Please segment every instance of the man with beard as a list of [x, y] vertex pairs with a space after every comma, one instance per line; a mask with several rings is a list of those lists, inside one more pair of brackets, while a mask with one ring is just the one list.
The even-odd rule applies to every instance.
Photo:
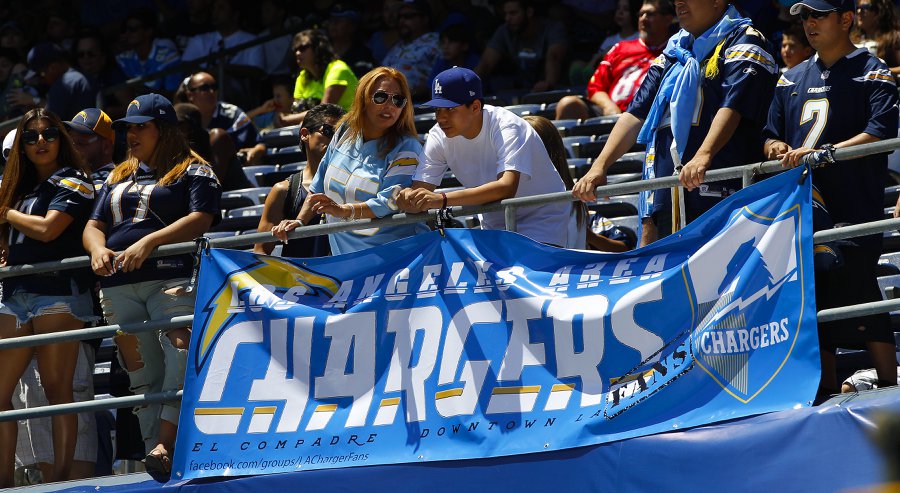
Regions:
[[429, 31], [429, 26], [431, 10], [429, 4], [426, 0], [405, 0], [399, 7], [397, 26], [400, 40], [387, 54], [381, 65], [394, 68], [402, 72], [406, 78], [414, 99], [426, 95], [430, 87], [430, 71], [440, 54], [438, 33]]

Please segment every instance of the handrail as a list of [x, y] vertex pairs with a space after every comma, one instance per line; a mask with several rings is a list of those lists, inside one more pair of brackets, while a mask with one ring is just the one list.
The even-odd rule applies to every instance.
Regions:
[[[98, 327], [0, 340], [0, 350], [60, 342], [110, 336], [125, 332], [132, 333], [181, 327], [193, 321], [193, 314], [169, 319]], [[0, 412], [0, 422], [21, 419], [95, 410], [125, 407], [146, 402], [162, 402], [180, 399], [183, 391], [159, 393], [63, 404]], [[369, 219], [303, 227], [289, 233], [289, 238], [301, 238], [342, 231], [388, 225], [406, 224], [427, 221], [433, 217], [428, 213], [400, 214], [380, 219]], [[451, 208], [454, 216], [459, 217], [520, 207], [575, 200], [569, 191], [542, 195], [509, 199], [482, 206], [459, 206]], [[818, 321], [825, 322], [900, 310], [900, 298], [822, 310], [817, 313]], [[818, 243], [900, 229], [900, 218], [876, 221], [818, 232], [813, 235], [814, 242]], [[89, 266], [89, 258], [85, 256], [35, 264], [0, 268], [0, 279], [33, 273], [54, 271]], [[705, 182], [739, 178], [746, 180], [750, 175], [779, 172], [782, 168], [779, 160], [774, 160], [706, 172]], [[678, 177], [672, 176], [636, 182], [601, 186], [595, 190], [597, 196], [624, 194], [678, 185]], [[900, 148], [900, 137], [837, 150], [835, 156], [838, 161], [853, 159], [867, 155], [893, 151]], [[256, 233], [235, 237], [210, 240], [211, 246], [222, 247], [242, 246], [258, 242], [276, 241], [271, 233]], [[197, 248], [192, 241], [158, 247], [150, 257], [188, 253]]]
[[[305, 226], [289, 233], [287, 238], [294, 239], [352, 230], [424, 222], [433, 218], [433, 213], [428, 212], [413, 214], [402, 213], [378, 219], [369, 219]], [[523, 207], [575, 200], [570, 192], [556, 192], [541, 195], [513, 198], [479, 206], [454, 206], [450, 208], [454, 217], [466, 217], [488, 212], [502, 211], [509, 207]], [[0, 279], [35, 273], [42, 273], [90, 266], [90, 259], [87, 255], [60, 260], [4, 267], [0, 267]], [[598, 197], [634, 193], [646, 190], [675, 186], [680, 183], [675, 175], [653, 179], [599, 186], [595, 192]], [[713, 170], [706, 172], [705, 182], [741, 178], [748, 172], [755, 174], [767, 174], [783, 170], [779, 160], [772, 160], [729, 168]], [[839, 161], [858, 158], [862, 156], [887, 152], [900, 148], [900, 137], [836, 150], [835, 156]], [[210, 246], [224, 248], [239, 247], [261, 242], [273, 242], [277, 240], [270, 232], [263, 232], [210, 240]], [[194, 252], [196, 247], [194, 241], [159, 246], [150, 254], [151, 258]], [[872, 232], [888, 231], [900, 227], [900, 220], [877, 221], [880, 230]], [[843, 234], [829, 231], [817, 233], [814, 239]], [[833, 231], [851, 231], [852, 226]], [[823, 238], [820, 242], [830, 241]]]

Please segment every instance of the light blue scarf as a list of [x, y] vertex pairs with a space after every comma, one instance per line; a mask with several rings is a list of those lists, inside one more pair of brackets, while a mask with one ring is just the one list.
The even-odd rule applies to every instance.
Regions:
[[729, 6], [724, 15], [715, 25], [695, 40], [692, 35], [683, 29], [671, 37], [663, 53], [668, 58], [676, 61], [664, 76], [650, 111], [639, 133], [638, 142], [644, 144], [655, 145], [656, 133], [660, 120], [665, 112], [666, 105], [670, 105], [671, 123], [674, 138], [679, 157], [682, 157], [686, 145], [701, 82], [701, 74], [700, 61], [704, 60], [718, 44], [736, 29], [744, 28], [752, 23], [750, 19], [742, 17], [733, 6]]

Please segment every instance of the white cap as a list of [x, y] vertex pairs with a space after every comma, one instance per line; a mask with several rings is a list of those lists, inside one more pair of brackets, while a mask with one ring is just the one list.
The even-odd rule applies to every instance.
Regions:
[[4, 159], [8, 159], [15, 139], [16, 133], [16, 129], [13, 129], [6, 135], [3, 141], [2, 148], [2, 154]]

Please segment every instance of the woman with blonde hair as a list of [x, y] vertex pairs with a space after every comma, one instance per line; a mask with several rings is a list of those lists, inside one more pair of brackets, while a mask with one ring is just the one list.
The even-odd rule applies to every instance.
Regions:
[[[285, 241], [287, 232], [307, 224], [315, 214], [326, 214], [326, 222], [383, 217], [397, 212], [396, 195], [401, 188], [410, 186], [422, 149], [414, 125], [410, 91], [405, 75], [390, 67], [379, 67], [363, 75], [349, 112], [338, 122], [338, 128], [323, 158], [310, 186], [311, 193], [296, 219], [283, 221], [272, 229], [273, 234]], [[428, 230], [423, 224], [411, 224], [334, 233], [329, 236], [332, 254], [347, 253], [382, 244]]]
[[[221, 188], [211, 167], [192, 150], [178, 128], [175, 110], [167, 99], [157, 94], [147, 94], [130, 102], [125, 118], [113, 122], [115, 127], [127, 126], [128, 159], [114, 169], [101, 189], [93, 212], [83, 235], [84, 248], [90, 253], [92, 270], [101, 277], [100, 300], [104, 315], [110, 324], [138, 323], [150, 320], [164, 320], [193, 313], [194, 295], [187, 291], [193, 263], [190, 255], [148, 259], [150, 253], [159, 245], [188, 241], [203, 235], [218, 217]], [[129, 374], [132, 392], [140, 394], [182, 389], [191, 327], [115, 336], [120, 361]], [[146, 404], [135, 409], [147, 453], [145, 464], [148, 470], [169, 474], [181, 403], [176, 401], [162, 404]]]
[[[60, 119], [50, 111], [39, 108], [28, 111], [18, 125], [0, 189], [0, 255], [8, 266], [56, 260], [84, 255], [78, 240], [91, 211], [94, 195], [93, 184], [82, 167], [80, 158]], [[96, 319], [89, 291], [94, 276], [86, 269], [74, 269], [11, 278], [3, 280], [3, 298], [0, 304], [0, 335], [1, 339], [79, 329]], [[80, 341], [41, 345], [37, 352], [37, 363], [42, 385], [50, 404], [73, 403], [73, 383]], [[52, 416], [53, 465], [46, 481], [70, 480], [77, 439], [77, 418], [75, 414]], [[0, 411], [12, 410], [11, 398], [17, 383], [35, 354], [35, 347], [0, 350], [4, 368], [0, 375]], [[13, 487], [17, 427], [16, 421], [0, 422], [0, 487]]]

